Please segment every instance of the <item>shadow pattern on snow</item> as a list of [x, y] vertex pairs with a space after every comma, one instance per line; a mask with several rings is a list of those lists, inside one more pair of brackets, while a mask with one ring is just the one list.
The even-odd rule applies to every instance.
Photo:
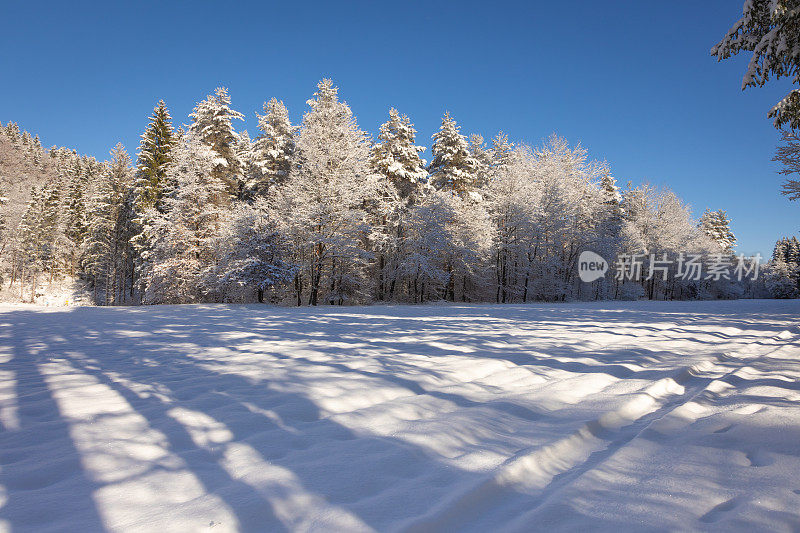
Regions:
[[[491, 417], [509, 417], [540, 426], [546, 442], [575, 429], [581, 420], [559, 423], [560, 411], [538, 406], [521, 398], [483, 400], [455, 390], [437, 359], [460, 355], [467, 366], [472, 353], [528, 369], [532, 375], [603, 373], [621, 380], [658, 380], [673, 373], [675, 355], [671, 350], [627, 345], [624, 341], [669, 330], [674, 341], [714, 345], [728, 341], [762, 343], [756, 332], [770, 330], [770, 322], [783, 314], [758, 316], [691, 311], [691, 306], [676, 303], [667, 310], [554, 306], [511, 306], [489, 309], [479, 306], [292, 309], [257, 306], [165, 306], [157, 308], [81, 308], [53, 313], [18, 310], [0, 314], [0, 322], [14, 325], [0, 343], [11, 346], [12, 355], [0, 368], [14, 373], [19, 427], [0, 432], [0, 484], [9, 492], [0, 514], [16, 530], [57, 528], [64, 512], [80, 530], [100, 530], [127, 524], [107, 518], [95, 495], [105, 485], [94, 476], [71, 431], [76, 419], [63, 413], [55, 391], [41, 371], [43, 364], [58, 363], [117, 395], [155, 431], [164, 436], [163, 452], [182, 461], [172, 468], [190, 473], [205, 493], [221, 501], [243, 531], [288, 530], [310, 526], [297, 499], [315, 497], [343, 513], [342, 524], [385, 530], [400, 527], [410, 517], [424, 515], [452, 489], [480, 481], [484, 474], [456, 469], [453, 463], [408, 440], [353, 431], [320, 405], [313, 388], [327, 385], [340, 392], [375, 382], [401, 391], [384, 402], [420, 395]], [[227, 452], [237, 442], [248, 449], [252, 460], [278, 467], [294, 480], [290, 483], [241, 475]], [[181, 412], [207, 426], [217, 424], [224, 437], [198, 442], [198, 428], [188, 428]], [[47, 504], [66, 492], [78, 506], [47, 513]], [[622, 343], [603, 348], [585, 339], [600, 331]], [[172, 469], [155, 463], [115, 484]], [[573, 341], [548, 338], [547, 334], [568, 324]], [[465, 440], [481, 440], [477, 429], [452, 427]], [[797, 390], [795, 382], [762, 379], [760, 384]], [[696, 519], [707, 522], [728, 508], [721, 503]], [[700, 330], [722, 320], [727, 328], [742, 328], [740, 332]], [[562, 502], [564, 512], [582, 516], [581, 508]], [[405, 360], [404, 353], [431, 361], [427, 366]], [[476, 380], [476, 391], [491, 392], [497, 387]], [[620, 516], [616, 525], [606, 520], [605, 527], [637, 525]], [[509, 504], [509, 510], [538, 503], [523, 499]], [[358, 357], [367, 358], [381, 369], [360, 367]], [[730, 377], [732, 385], [746, 387], [746, 378]], [[215, 523], [198, 515], [197, 528]], [[536, 343], [539, 334], [550, 341]]]

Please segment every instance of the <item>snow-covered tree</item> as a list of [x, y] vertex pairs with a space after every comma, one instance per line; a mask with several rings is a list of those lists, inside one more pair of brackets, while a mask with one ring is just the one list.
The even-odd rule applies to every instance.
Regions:
[[137, 163], [136, 198], [138, 209], [143, 210], [152, 207], [158, 207], [163, 197], [168, 191], [169, 187], [166, 181], [166, 175], [172, 159], [172, 150], [175, 140], [174, 130], [169, 112], [163, 100], [160, 100], [154, 109], [147, 128], [141, 137], [140, 146]]
[[143, 237], [148, 245], [142, 247], [143, 264], [140, 278], [144, 288], [142, 296], [144, 303], [185, 303], [203, 301], [203, 289], [201, 281], [207, 270], [212, 267], [216, 256], [215, 248], [221, 223], [229, 212], [230, 200], [228, 189], [215, 171], [218, 155], [191, 132], [173, 150], [173, 160], [166, 177], [177, 186], [175, 191], [164, 200], [165, 208], [163, 213], [151, 208], [146, 214], [150, 222], [143, 229]]
[[499, 132], [492, 140], [491, 155], [491, 159], [494, 163], [495, 169], [503, 167], [508, 164], [513, 156], [514, 144], [508, 140], [508, 136], [504, 132]]
[[796, 200], [800, 199], [800, 133], [795, 131], [784, 131], [782, 134], [783, 145], [779, 145], [772, 160], [783, 164], [778, 173], [787, 176], [783, 185], [782, 194], [788, 196], [790, 200]]
[[237, 148], [238, 136], [234, 129], [232, 121], [236, 119], [243, 120], [243, 115], [239, 112], [232, 109], [230, 97], [226, 88], [218, 87], [213, 94], [197, 104], [190, 116], [193, 121], [190, 128], [195, 137], [212, 149], [215, 155], [213, 170], [214, 178], [224, 183], [231, 198], [237, 198], [241, 191], [243, 177], [242, 164], [237, 155]]
[[360, 130], [348, 105], [338, 100], [338, 90], [329, 79], [322, 79], [313, 98], [307, 102], [311, 109], [304, 116], [296, 142], [297, 165], [293, 167], [288, 180], [276, 193], [275, 202], [284, 220], [282, 229], [291, 241], [296, 255], [294, 260], [300, 267], [295, 280], [297, 303], [305, 293], [308, 303], [314, 306], [321, 302], [338, 303], [363, 298], [365, 271], [368, 259], [363, 244], [368, 232], [364, 204], [376, 194], [375, 179], [369, 168], [370, 140], [366, 133]]
[[791, 238], [785, 237], [778, 241], [777, 242], [774, 248], [772, 257], [773, 261], [781, 261], [790, 264], [794, 264], [800, 267], [800, 242], [794, 235]]
[[[487, 207], [495, 226], [494, 258], [496, 283], [495, 300], [499, 303], [511, 302], [522, 297], [524, 278], [533, 237], [534, 221], [540, 201], [540, 189], [535, 181], [535, 158], [531, 150], [525, 146], [520, 146], [505, 154], [486, 187]], [[497, 139], [499, 147], [506, 144], [502, 139]]]
[[601, 240], [607, 241], [610, 246], [615, 248], [618, 243], [624, 213], [622, 207], [622, 195], [615, 179], [608, 170], [604, 170], [599, 184], [602, 202], [601, 215], [602, 219], [600, 232], [599, 236]]
[[706, 209], [699, 221], [700, 228], [719, 246], [722, 251], [729, 254], [733, 253], [733, 248], [736, 242], [736, 238], [730, 229], [730, 222], [725, 211], [721, 210], [713, 211]]
[[[124, 303], [138, 295], [143, 303], [264, 300], [316, 304], [384, 300], [517, 301], [616, 298], [712, 298], [767, 294], [767, 284], [742, 284], [713, 275], [697, 280], [678, 279], [674, 260], [682, 253], [704, 253], [703, 269], [730, 258], [734, 240], [725, 212], [706, 212], [696, 223], [687, 205], [669, 191], [643, 185], [620, 192], [607, 164], [588, 160], [586, 150], [554, 136], [536, 150], [513, 144], [500, 132], [488, 146], [478, 134], [465, 139], [448, 113], [433, 138], [433, 160], [426, 170], [410, 119], [392, 109], [373, 146], [330, 80], [321, 80], [300, 128], [293, 127], [283, 104], [274, 98], [265, 104], [256, 140], [234, 130], [232, 121], [242, 116], [231, 108], [227, 90], [221, 89], [195, 107], [189, 132], [173, 131], [166, 106], [160, 101], [143, 136], [133, 186], [129, 161], [120, 146], [104, 164], [65, 148], [42, 149], [39, 138], [11, 123], [0, 127], [0, 184], [9, 199], [0, 209], [0, 273], [11, 273], [11, 286], [19, 279], [21, 293], [35, 295], [44, 273], [51, 280], [67, 274], [94, 286], [98, 304]], [[641, 254], [643, 279], [618, 283], [613, 271], [589, 285], [578, 280], [577, 258], [585, 249], [599, 253], [612, 264], [618, 253]], [[787, 275], [797, 289], [800, 243], [787, 237], [777, 244], [769, 287], [783, 288]], [[797, 171], [796, 138], [787, 133], [787, 146], [776, 155], [788, 175]], [[646, 275], [667, 254], [673, 261], [664, 278]]]
[[433, 134], [432, 156], [433, 158], [429, 167], [430, 181], [433, 186], [440, 190], [454, 191], [464, 197], [475, 188], [479, 163], [472, 155], [466, 139], [460, 133], [459, 127], [454, 119], [446, 111], [439, 130]]
[[[16, 263], [14, 256], [17, 246], [16, 238], [10, 234], [8, 227], [8, 198], [5, 194], [1, 185], [0, 188], [0, 287], [1, 289], [5, 281], [5, 274], [9, 269], [16, 274], [13, 269]], [[0, 134], [2, 134], [2, 125], [0, 125]]]
[[625, 217], [623, 229], [623, 252], [630, 254], [642, 254], [642, 271], [645, 275], [642, 280], [648, 298], [652, 299], [662, 296], [668, 298], [711, 297], [711, 291], [716, 290], [711, 284], [690, 279], [677, 279], [676, 263], [670, 263], [666, 281], [656, 275], [649, 280], [645, 279], [651, 265], [649, 260], [651, 256], [659, 259], [666, 255], [673, 260], [681, 254], [696, 254], [710, 259], [713, 255], [720, 256], [720, 246], [693, 222], [689, 207], [669, 189], [658, 189], [645, 184], [625, 192], [623, 206]]
[[478, 134], [471, 134], [468, 139], [468, 146], [470, 154], [477, 164], [474, 174], [474, 187], [479, 189], [485, 186], [489, 180], [495, 164], [492, 150], [487, 147], [483, 137]]
[[798, 277], [800, 277], [800, 268], [795, 264], [788, 263], [781, 260], [772, 260], [763, 270], [764, 283], [770, 297], [783, 299], [788, 298], [796, 298], [800, 293], [798, 290]]
[[64, 273], [73, 276], [80, 271], [82, 258], [85, 248], [90, 214], [88, 210], [91, 199], [98, 181], [105, 169], [103, 164], [98, 163], [94, 158], [83, 157], [73, 154], [62, 173], [62, 181], [63, 197], [61, 201], [60, 228], [58, 239], [58, 252], [63, 263]]
[[31, 191], [30, 199], [20, 222], [19, 231], [21, 243], [20, 266], [22, 281], [27, 277], [31, 287], [31, 301], [34, 297], [41, 273], [48, 273], [51, 280], [56, 273], [58, 256], [56, 245], [58, 233], [60, 188], [57, 183], [52, 182]]
[[238, 133], [234, 150], [237, 158], [241, 166], [241, 189], [239, 197], [243, 199], [254, 199], [254, 197], [248, 190], [248, 183], [252, 182], [254, 177], [259, 173], [259, 169], [256, 164], [254, 150], [254, 142], [250, 137], [248, 132], [245, 130]]
[[389, 112], [389, 120], [379, 128], [378, 142], [371, 149], [370, 166], [377, 179], [377, 190], [375, 195], [365, 206], [373, 230], [368, 241], [368, 248], [374, 255], [376, 295], [378, 301], [393, 297], [397, 277], [398, 255], [404, 236], [404, 226], [411, 206], [418, 204], [422, 200], [426, 187], [425, 180], [427, 173], [424, 160], [419, 156], [426, 148], [415, 145], [416, 131], [407, 116], [399, 114], [393, 107]]
[[225, 301], [252, 301], [254, 295], [258, 302], [263, 302], [265, 292], [291, 281], [295, 273], [295, 267], [286, 261], [289, 252], [276, 223], [274, 216], [265, 199], [259, 198], [252, 204], [238, 201], [231, 210], [231, 215], [222, 221], [217, 237], [216, 252], [217, 259], [212, 268], [208, 270], [204, 280], [204, 286]]
[[483, 209], [451, 192], [437, 191], [427, 196], [423, 203], [413, 208], [408, 219], [406, 237], [403, 241], [399, 261], [397, 283], [407, 291], [408, 298], [414, 302], [439, 299], [471, 301], [482, 297], [484, 292], [483, 282], [488, 270], [488, 262], [493, 236], [493, 230], [490, 218]]
[[373, 146], [370, 161], [373, 170], [378, 174], [385, 177], [395, 188], [400, 199], [408, 204], [413, 204], [419, 201], [427, 174], [425, 167], [426, 162], [420, 156], [426, 147], [415, 145], [416, 131], [407, 115], [400, 115], [396, 109], [392, 108], [389, 112], [389, 120], [380, 126], [377, 143]]
[[86, 272], [91, 275], [94, 288], [95, 303], [102, 305], [114, 305], [123, 301], [127, 287], [130, 258], [130, 248], [128, 228], [129, 220], [129, 211], [126, 206], [130, 199], [134, 179], [131, 159], [120, 143], [111, 151], [111, 160], [108, 165], [108, 170], [101, 178], [91, 205], [89, 231], [86, 250]]
[[774, 261], [786, 261], [787, 245], [788, 239], [785, 237], [780, 240], [776, 242], [773, 250], [772, 259]]
[[[771, 78], [777, 79], [788, 77], [794, 85], [800, 85], [800, 0], [748, 0], [744, 3], [742, 16], [731, 28], [720, 42], [712, 48], [711, 53], [719, 60], [726, 59], [743, 51], [753, 52], [743, 79], [742, 88], [762, 86]], [[768, 116], [774, 119], [774, 124], [778, 129], [787, 124], [793, 129], [800, 129], [800, 89], [793, 89], [771, 109]]]
[[533, 222], [533, 235], [523, 287], [523, 299], [560, 300], [576, 296], [580, 286], [576, 280], [576, 262], [580, 253], [596, 244], [597, 226], [599, 222], [602, 197], [595, 183], [604, 168], [587, 160], [586, 150], [579, 146], [571, 148], [565, 139], [552, 135], [546, 144], [535, 151], [534, 177], [539, 197]]
[[792, 235], [792, 238], [787, 240], [787, 246], [786, 259], [787, 263], [791, 263], [800, 266], [800, 243], [796, 237]]
[[245, 187], [248, 196], [252, 198], [265, 195], [270, 187], [278, 185], [285, 181], [291, 170], [295, 149], [295, 134], [298, 128], [291, 124], [288, 112], [282, 101], [272, 98], [263, 105], [264, 115], [257, 114], [260, 133], [254, 142], [252, 151], [253, 171], [248, 177]]
[[2, 188], [0, 188], [0, 255], [1, 257], [7, 246], [8, 241], [6, 237], [7, 221], [6, 206], [8, 202], [8, 199], [4, 192]]

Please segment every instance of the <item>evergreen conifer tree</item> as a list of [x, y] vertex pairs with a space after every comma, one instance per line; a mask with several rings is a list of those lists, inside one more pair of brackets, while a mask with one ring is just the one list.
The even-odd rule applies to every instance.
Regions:
[[449, 113], [445, 113], [439, 130], [433, 136], [432, 155], [433, 159], [429, 167], [430, 181], [434, 187], [440, 190], [453, 191], [465, 197], [476, 185], [477, 173], [480, 164], [471, 154], [466, 139], [460, 134], [458, 125]]
[[338, 303], [363, 297], [365, 270], [368, 258], [362, 244], [368, 232], [364, 207], [375, 195], [375, 181], [369, 167], [370, 139], [358, 126], [348, 105], [338, 100], [338, 90], [329, 79], [322, 79], [313, 98], [307, 102], [311, 109], [305, 115], [296, 141], [297, 161], [285, 185], [281, 187], [277, 200], [286, 225], [284, 230], [295, 243], [296, 259], [302, 266], [295, 279], [298, 304], [304, 292], [304, 285], [308, 284], [308, 303], [314, 305], [325, 302]]
[[175, 140], [174, 130], [171, 121], [171, 117], [164, 101], [160, 100], [154, 109], [147, 127], [141, 138], [137, 162], [137, 175], [136, 184], [137, 206], [141, 211], [150, 207], [160, 207], [162, 199], [168, 187], [166, 183], [166, 175], [168, 167], [172, 160], [172, 151]]
[[243, 115], [231, 108], [231, 100], [227, 89], [223, 87], [218, 87], [213, 95], [209, 95], [206, 99], [198, 103], [190, 115], [192, 119], [191, 130], [194, 136], [209, 147], [216, 154], [213, 171], [214, 177], [226, 184], [227, 190], [232, 199], [240, 195], [243, 182], [243, 166], [237, 154], [238, 136], [231, 122], [235, 119], [243, 120]]
[[730, 229], [730, 222], [725, 211], [721, 210], [713, 211], [706, 209], [700, 219], [700, 228], [726, 253], [732, 253], [736, 240], [735, 236]]
[[264, 115], [257, 114], [260, 133], [254, 142], [252, 153], [253, 164], [254, 168], [245, 185], [248, 196], [252, 198], [265, 195], [270, 187], [283, 183], [289, 175], [294, 157], [295, 147], [295, 134], [298, 128], [291, 124], [287, 110], [283, 103], [275, 98], [271, 99], [263, 105]]

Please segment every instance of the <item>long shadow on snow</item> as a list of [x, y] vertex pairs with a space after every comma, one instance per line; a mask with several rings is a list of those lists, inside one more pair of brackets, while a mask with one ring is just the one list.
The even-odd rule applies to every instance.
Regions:
[[[165, 433], [169, 442], [169, 451], [180, 456], [209, 493], [218, 495], [236, 516], [244, 530], [280, 529], [284, 526], [267, 510], [271, 505], [253, 488], [231, 477], [219, 463], [221, 456], [194, 444], [187, 429], [169, 416], [168, 411], [177, 407], [202, 412], [227, 427], [233, 434], [233, 440], [248, 443], [268, 461], [289, 469], [297, 476], [307, 491], [321, 495], [331, 502], [347, 508], [375, 527], [385, 527], [392, 512], [397, 513], [396, 519], [426, 511], [431, 502], [419, 499], [414, 476], [419, 475], [436, 487], [464, 481], [465, 473], [437, 461], [409, 443], [390, 438], [355, 435], [347, 428], [321, 416], [318, 407], [302, 395], [283, 392], [269, 396], [270, 379], [254, 382], [240, 376], [210, 371], [185, 358], [185, 352], [157, 349], [158, 365], [150, 358], [142, 359], [149, 346], [160, 348], [170, 337], [160, 335], [155, 345], [136, 337], [132, 346], [106, 332], [113, 327], [131, 329], [133, 325], [118, 321], [94, 321], [89, 328], [86, 320], [76, 320], [68, 327], [47, 327], [36, 313], [15, 312], [13, 319], [17, 324], [26, 324], [39, 333], [41, 343], [47, 338], [59, 338], [45, 347], [49, 356], [62, 358], [122, 396], [134, 410], [146, 418], [151, 427]], [[165, 402], [153, 396], [142, 397], [120, 381], [127, 380], [170, 391], [178, 383], [212, 384], [214, 389]], [[332, 441], [354, 441], [340, 462], [341, 470], [321, 473], [315, 459], [331, 450], [313, 448], [316, 443], [328, 444]], [[251, 411], [246, 404], [273, 411], [291, 420], [293, 416], [300, 419], [291, 432], [281, 428], [261, 414]], [[397, 497], [391, 508], [376, 509], [360, 495], [394, 491]], [[198, 350], [226, 345], [225, 341], [215, 342], [208, 332], [201, 332], [192, 339]], [[369, 461], [370, 456], [394, 466], [393, 472], [402, 471], [399, 478], [391, 471]], [[81, 352], [88, 338], [93, 351], [105, 355], [92, 358]], [[408, 484], [407, 490], [397, 491], [398, 484]], [[136, 374], [143, 371], [145, 380]], [[360, 501], [349, 501], [355, 495]], [[375, 475], [385, 470], [387, 475]]]
[[[367, 450], [354, 450], [352, 457], [343, 458], [347, 466], [342, 470], [321, 476], [307, 456], [314, 455], [313, 437], [334, 435], [343, 441], [355, 438], [350, 430], [328, 419], [321, 419], [317, 406], [302, 395], [283, 392], [274, 397], [264, 393], [271, 387], [269, 378], [257, 382], [238, 376], [211, 371], [184, 359], [185, 352], [163, 349], [164, 343], [188, 341], [200, 350], [228, 346], [233, 341], [216, 338], [220, 331], [250, 333], [257, 331], [260, 339], [313, 339], [321, 318], [341, 329], [354, 329], [367, 337], [370, 331], [384, 331], [387, 326], [403, 331], [462, 328], [468, 326], [475, 308], [433, 308], [430, 313], [445, 314], [426, 323], [410, 316], [377, 323], [348, 316], [344, 324], [344, 312], [316, 312], [290, 314], [274, 308], [247, 308], [243, 316], [241, 307], [205, 307], [157, 310], [148, 309], [142, 320], [135, 319], [143, 310], [127, 310], [132, 316], [120, 313], [120, 321], [111, 316], [100, 319], [89, 310], [69, 328], [56, 331], [62, 337], [46, 348], [76, 363], [121, 394], [157, 428], [161, 424], [165, 434], [181, 435], [177, 448], [194, 446], [185, 429], [171, 426], [166, 410], [176, 407], [202, 411], [227, 427], [234, 435], [233, 440], [256, 441], [260, 433], [269, 433], [271, 453], [257, 448], [264, 458], [286, 467], [299, 477], [304, 487], [343, 505], [374, 526], [387, 524], [386, 516], [380, 521], [368, 503], [348, 503], [348, 493], [363, 491], [363, 480], [374, 476], [375, 465], [363, 459], [376, 449], [389, 450], [410, 466], [417, 464], [419, 469], [434, 471], [440, 482], [455, 479], [451, 468], [429, 457], [411, 444], [388, 438], [358, 436], [365, 444]], [[139, 371], [144, 372], [147, 383], [169, 389], [179, 382], [215, 383], [216, 390], [172, 401], [167, 406], [153, 399], [143, 399], [109, 376], [112, 372], [136, 382]], [[518, 320], [526, 316], [558, 322], [561, 317], [593, 327], [599, 321], [614, 322], [614, 316], [588, 312], [577, 318], [565, 310], [540, 316], [542, 311], [525, 307], [505, 313], [507, 320]], [[290, 428], [278, 428], [264, 416], [250, 411], [246, 403], [290, 415], [294, 410], [305, 414]], [[36, 313], [17, 311], [4, 318], [14, 323], [27, 325], [44, 340], [48, 321]], [[197, 470], [220, 469], [218, 457], [205, 450], [190, 453], [189, 468], [199, 477]], [[521, 364], [547, 365], [554, 361], [500, 352], [493, 355]], [[96, 359], [98, 367], [79, 355], [88, 338], [91, 348], [102, 347], [110, 356]], [[120, 327], [132, 329], [145, 336], [137, 339], [113, 338], [106, 331]], [[404, 481], [388, 476], [383, 480], [373, 480], [372, 492], [387, 490]], [[426, 509], [412, 509], [409, 502], [397, 500], [398, 518], [424, 513]], [[193, 335], [184, 335], [179, 332], [155, 333], [149, 330], [155, 318], [165, 322], [164, 327], [175, 327]], [[556, 368], [572, 371], [604, 371], [591, 365], [558, 362]], [[2, 514], [14, 523], [14, 515], [7, 510], [18, 508], [20, 495], [10, 490], [9, 501]], [[417, 393], [432, 393], [413, 381], [400, 378], [393, 382]], [[427, 354], [452, 354], [422, 342], [419, 347]], [[645, 377], [622, 366], [621, 377]], [[334, 368], [351, 372], [355, 369], [337, 363], [325, 363]], [[234, 513], [241, 509], [242, 501], [227, 502]], [[275, 401], [281, 397], [290, 404], [288, 413]], [[79, 462], [79, 454], [73, 449], [66, 454]], [[250, 491], [250, 504], [261, 497]], [[277, 323], [265, 327], [264, 316]], [[408, 494], [422, 487], [413, 487], [398, 494]], [[651, 318], [664, 321], [662, 315], [653, 313]], [[62, 431], [68, 431], [67, 422], [61, 422]], [[157, 364], [159, 374], [153, 373], [152, 364]], [[628, 322], [632, 317], [623, 317], [619, 322]], [[149, 355], [156, 355], [159, 360], [155, 363]], [[51, 409], [58, 411], [50, 397]], [[447, 397], [458, 404], [459, 398]], [[91, 493], [84, 498], [91, 502]]]
[[[13, 531], [40, 531], [57, 528], [58, 519], [66, 519], [75, 530], [90, 531], [105, 531], [106, 527], [99, 513], [92, 495], [98, 485], [84, 472], [80, 455], [71, 437], [69, 422], [65, 420], [53, 395], [39, 368], [51, 353], [47, 346], [36, 354], [25, 348], [34, 343], [40, 345], [44, 331], [27, 320], [19, 320], [24, 314], [16, 311], [11, 317], [0, 315], [3, 321], [12, 323], [11, 334], [12, 358], [0, 366], [14, 373], [19, 425], [19, 429], [7, 429], [0, 433], [0, 483], [6, 492], [7, 500], [0, 508], [0, 519], [8, 521]], [[64, 517], [56, 516], [52, 502], [59, 502], [57, 506], [69, 515]], [[51, 445], [55, 442], [59, 443], [57, 449]]]

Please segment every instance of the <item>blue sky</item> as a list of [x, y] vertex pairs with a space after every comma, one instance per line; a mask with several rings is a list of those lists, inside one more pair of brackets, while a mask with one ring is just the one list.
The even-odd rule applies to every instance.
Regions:
[[781, 180], [771, 159], [778, 137], [765, 113], [789, 88], [788, 82], [740, 91], [746, 56], [718, 64], [707, 52], [740, 15], [742, 0], [663, 2], [234, 2], [27, 2], [4, 2], [0, 9], [0, 122], [14, 121], [41, 138], [45, 146], [64, 145], [104, 160], [111, 147], [121, 140], [133, 155], [156, 100], [165, 99], [177, 124], [187, 121], [193, 105], [220, 84], [228, 87], [235, 107], [248, 117], [239, 127], [255, 134], [255, 111], [272, 95], [284, 100], [294, 121], [299, 121], [319, 78], [332, 77], [364, 129], [374, 133], [392, 105], [411, 117], [419, 132], [418, 143], [428, 145], [445, 109], [457, 119], [464, 133], [478, 132], [488, 139], [501, 129], [514, 141], [537, 144], [554, 132], [586, 147], [593, 158], [608, 160], [621, 185], [629, 180], [670, 186], [700, 214], [706, 207], [727, 209], [742, 252], [770, 254], [775, 240], [798, 231], [800, 207], [779, 194]]

